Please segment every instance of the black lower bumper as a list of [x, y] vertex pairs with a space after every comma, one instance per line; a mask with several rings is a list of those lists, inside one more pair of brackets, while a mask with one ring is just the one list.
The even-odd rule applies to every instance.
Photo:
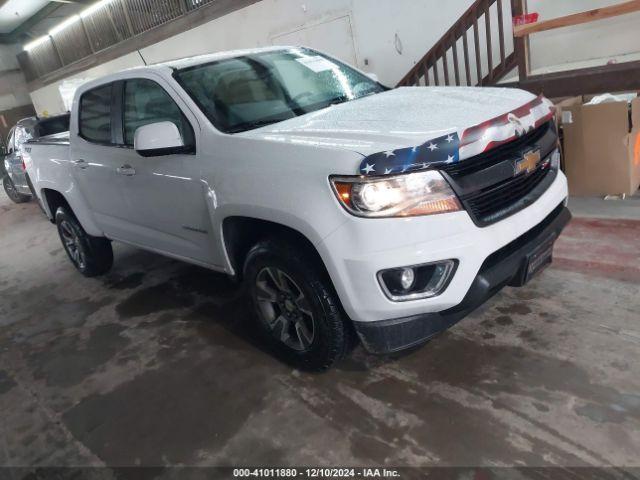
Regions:
[[485, 302], [505, 286], [522, 286], [528, 280], [527, 269], [531, 255], [542, 245], [558, 236], [571, 219], [570, 211], [561, 204], [537, 226], [491, 255], [485, 260], [465, 297], [459, 305], [441, 312], [422, 314], [408, 317], [372, 322], [354, 322], [359, 336], [368, 352], [381, 354], [394, 352], [415, 346], [425, 342], [435, 335], [449, 328]]

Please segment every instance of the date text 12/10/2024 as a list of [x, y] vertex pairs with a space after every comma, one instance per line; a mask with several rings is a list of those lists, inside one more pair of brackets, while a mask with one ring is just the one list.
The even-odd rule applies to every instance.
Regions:
[[382, 468], [252, 468], [240, 468], [233, 470], [233, 478], [240, 478], [334, 478], [338, 479], [357, 478], [400, 478], [400, 474], [397, 470]]

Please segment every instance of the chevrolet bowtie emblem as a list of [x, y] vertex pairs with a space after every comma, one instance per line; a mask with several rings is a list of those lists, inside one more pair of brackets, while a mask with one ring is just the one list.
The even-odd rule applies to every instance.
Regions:
[[522, 160], [517, 161], [515, 165], [515, 176], [519, 175], [525, 172], [528, 174], [533, 172], [536, 169], [541, 158], [540, 150], [536, 150], [525, 153]]

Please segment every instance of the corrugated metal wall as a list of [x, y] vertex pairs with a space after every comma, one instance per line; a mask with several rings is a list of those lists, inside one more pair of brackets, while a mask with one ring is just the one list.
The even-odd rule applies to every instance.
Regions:
[[20, 55], [19, 59], [27, 81], [31, 81], [41, 78], [77, 61], [159, 26], [216, 1], [217, 0], [112, 0], [86, 15], [80, 16], [78, 21], [55, 33], [47, 40]]

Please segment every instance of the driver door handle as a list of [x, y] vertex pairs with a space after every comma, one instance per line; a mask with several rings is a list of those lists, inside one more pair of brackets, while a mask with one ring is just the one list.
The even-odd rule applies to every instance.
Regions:
[[126, 176], [132, 176], [136, 174], [136, 170], [134, 168], [127, 164], [120, 166], [116, 170], [118, 174]]

